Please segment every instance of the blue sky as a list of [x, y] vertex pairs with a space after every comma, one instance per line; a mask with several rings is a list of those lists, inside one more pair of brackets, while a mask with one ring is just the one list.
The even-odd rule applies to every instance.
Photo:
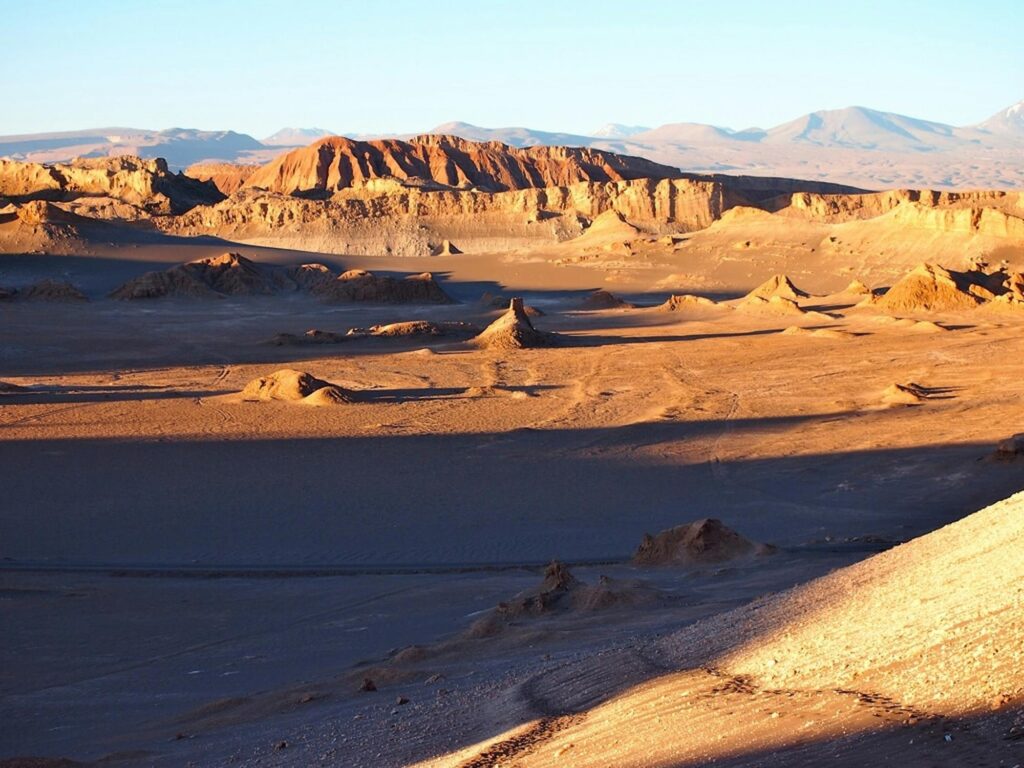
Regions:
[[261, 137], [285, 125], [319, 126], [343, 133], [418, 131], [454, 119], [491, 127], [516, 125], [585, 133], [607, 122], [653, 125], [693, 120], [732, 127], [771, 126], [816, 109], [861, 105], [954, 124], [975, 123], [1024, 97], [1024, 0], [814, 2], [793, 1], [539, 2], [387, 1], [370, 2], [134, 0], [0, 0], [4, 31], [0, 68], [6, 75], [0, 115], [0, 135], [108, 126], [230, 128]]

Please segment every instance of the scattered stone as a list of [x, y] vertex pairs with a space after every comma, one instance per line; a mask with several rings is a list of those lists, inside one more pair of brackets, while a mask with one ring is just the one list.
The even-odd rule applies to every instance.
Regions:
[[410, 700], [407, 697], [399, 695], [396, 700], [396, 705], [400, 706], [408, 704]]
[[378, 690], [376, 685], [374, 681], [369, 677], [365, 677], [361, 685], [359, 690], [362, 692], [375, 692]]

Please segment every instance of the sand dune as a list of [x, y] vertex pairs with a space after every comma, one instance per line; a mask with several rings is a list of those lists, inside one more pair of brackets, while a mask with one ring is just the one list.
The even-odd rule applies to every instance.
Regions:
[[[968, 760], [998, 753], [998, 740], [983, 743], [942, 724], [942, 717], [969, 715], [1005, 728], [1014, 721], [1003, 716], [1024, 701], [1024, 683], [1018, 671], [1024, 660], [1024, 613], [1018, 610], [1024, 562], [1019, 553], [1024, 540], [1023, 496], [1019, 494], [938, 531], [807, 584], [684, 629], [659, 643], [661, 665], [678, 664], [680, 671], [654, 677], [592, 707], [543, 718], [464, 751], [416, 764], [426, 766], [491, 764], [497, 759], [524, 765], [631, 766], [712, 764], [786, 764], [785, 754], [810, 765], [821, 760], [843, 765], [873, 763], [892, 753], [894, 740], [881, 738], [873, 745], [866, 736], [897, 731], [907, 764], [934, 761], [929, 743], [946, 744], [947, 759]], [[545, 695], [572, 698], [589, 679], [588, 666], [602, 663], [596, 657], [559, 676], [562, 688], [543, 686]], [[859, 733], [861, 749], [848, 755], [840, 747]]]

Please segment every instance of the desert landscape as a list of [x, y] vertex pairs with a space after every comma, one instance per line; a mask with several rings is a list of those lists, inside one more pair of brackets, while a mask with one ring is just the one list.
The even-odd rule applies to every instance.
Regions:
[[258, 141], [240, 130], [57, 130], [0, 137], [0, 758], [2, 768], [98, 766], [523, 766], [1021, 766], [1024, 755], [1024, 112], [1020, 104], [964, 128], [863, 108], [821, 111], [762, 132], [674, 122], [657, 129], [615, 123], [586, 134], [448, 124], [428, 133], [284, 128]]

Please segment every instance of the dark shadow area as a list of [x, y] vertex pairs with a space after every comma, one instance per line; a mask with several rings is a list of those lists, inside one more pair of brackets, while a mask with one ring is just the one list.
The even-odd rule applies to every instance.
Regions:
[[[559, 559], [591, 561], [620, 560], [628, 556], [644, 534], [702, 517], [717, 517], [754, 539], [786, 545], [821, 539], [871, 535], [905, 540], [981, 508], [1024, 486], [1024, 463], [997, 464], [984, 461], [992, 445], [956, 444], [672, 464], [636, 453], [645, 448], [730, 432], [751, 436], [792, 432], [845, 415], [839, 412], [782, 418], [659, 422], [598, 429], [529, 430], [452, 435], [182, 441], [69, 439], [0, 441], [0, 465], [5, 467], [4, 502], [0, 510], [0, 568], [14, 570], [32, 566], [126, 568], [257, 568], [490, 566]], [[563, 673], [543, 675], [529, 690], [534, 704], [548, 716], [584, 711], [609, 697], [678, 667], [630, 652], [603, 659], [601, 683], [576, 699], [552, 699]], [[509, 722], [460, 746], [506, 731]], [[959, 473], [955, 486], [935, 481]], [[141, 696], [155, 695], [151, 680]], [[403, 397], [401, 389], [384, 396]]]
[[633, 336], [579, 335], [563, 333], [558, 335], [559, 346], [568, 347], [595, 347], [636, 344], [678, 342], [771, 335], [781, 332], [782, 328], [770, 328], [728, 332], [721, 332], [669, 335]]
[[[0, 405], [72, 404], [96, 402], [158, 400], [181, 398], [200, 398], [228, 394], [230, 390], [180, 390], [166, 387], [148, 386], [37, 386], [21, 391], [0, 394]], [[10, 424], [0, 424], [1, 430]]]
[[458, 387], [440, 388], [436, 387], [418, 388], [361, 390], [355, 394], [358, 402], [394, 402], [476, 398], [520, 393], [529, 397], [539, 396], [542, 392], [564, 388], [563, 385], [533, 385], [529, 386], [501, 385], [492, 388], [480, 387]]
[[[553, 558], [590, 561], [617, 560], [629, 554], [644, 532], [661, 530], [699, 517], [717, 517], [756, 540], [788, 545], [819, 539], [871, 535], [902, 540], [950, 521], [1024, 487], [1024, 463], [983, 461], [994, 445], [956, 444], [721, 461], [716, 459], [662, 462], [661, 450], [677, 451], [728, 429], [731, 435], [799, 434], [801, 426], [831, 421], [839, 413], [777, 418], [655, 422], [596, 429], [516, 429], [509, 432], [298, 439], [196, 440], [61, 439], [0, 441], [0, 462], [8, 477], [0, 525], [0, 556], [22, 561], [62, 563], [253, 565], [318, 564], [408, 565], [531, 562]], [[423, 392], [390, 391], [382, 397], [464, 397], [464, 391]], [[892, 410], [859, 416], [878, 421], [878, 429], [894, 418]], [[955, 486], [941, 481], [956, 475]]]

